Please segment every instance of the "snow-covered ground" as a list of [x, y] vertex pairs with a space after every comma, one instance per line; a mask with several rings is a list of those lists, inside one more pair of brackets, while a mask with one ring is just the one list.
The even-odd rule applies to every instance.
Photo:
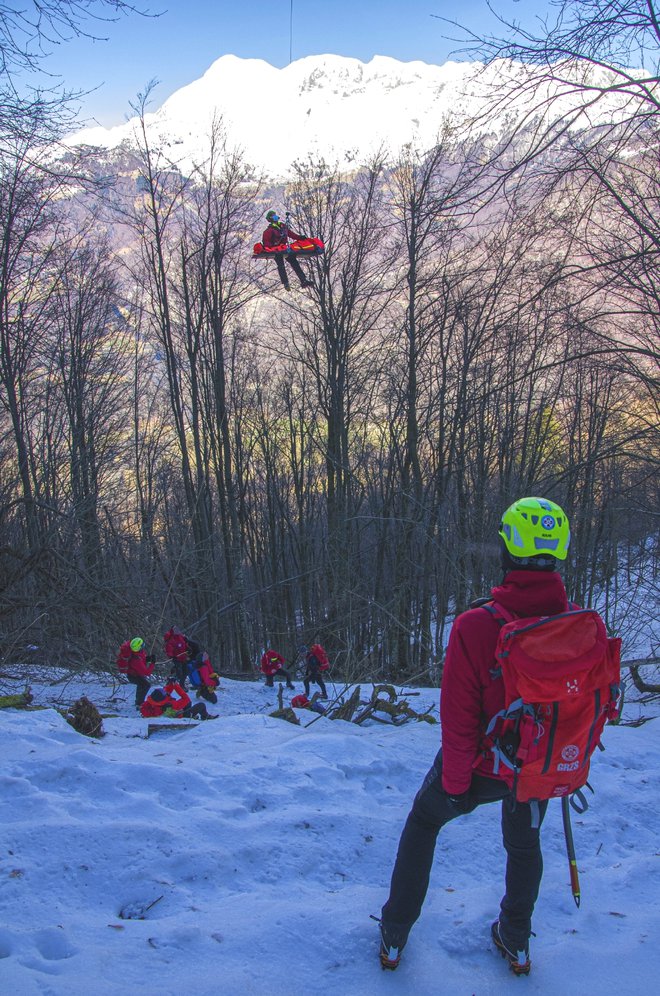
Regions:
[[[17, 996], [202, 994], [206, 996], [370, 994], [533, 994], [651, 993], [660, 975], [660, 818], [659, 721], [606, 728], [606, 751], [594, 757], [591, 782], [597, 790], [587, 814], [573, 819], [582, 885], [582, 908], [577, 911], [570, 892], [559, 805], [552, 803], [544, 828], [545, 877], [535, 917], [531, 976], [514, 979], [489, 943], [489, 924], [499, 908], [503, 868], [498, 805], [485, 807], [441, 832], [429, 897], [396, 973], [382, 972], [377, 959], [377, 926], [370, 920], [385, 900], [398, 838], [414, 794], [439, 745], [439, 727], [417, 722], [398, 728], [374, 722], [361, 727], [300, 711], [301, 727], [268, 717], [277, 699], [259, 683], [222, 680], [217, 721], [146, 737], [149, 721], [135, 717], [132, 688], [90, 678], [63, 681], [61, 673], [41, 671], [31, 682], [36, 704], [69, 703], [83, 692], [106, 714], [104, 738], [94, 741], [77, 734], [53, 707], [38, 711], [0, 710], [0, 991]], [[409, 701], [417, 711], [436, 701], [438, 692], [428, 689]], [[633, 720], [653, 708], [628, 701], [623, 719]]]

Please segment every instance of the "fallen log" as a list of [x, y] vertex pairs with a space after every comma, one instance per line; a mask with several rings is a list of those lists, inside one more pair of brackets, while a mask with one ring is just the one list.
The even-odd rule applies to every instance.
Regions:
[[0, 709], [9, 708], [20, 708], [24, 709], [28, 707], [33, 700], [33, 697], [29, 690], [22, 693], [2, 696], [0, 696]]
[[157, 733], [165, 731], [168, 732], [184, 729], [192, 729], [200, 724], [192, 722], [194, 723], [149, 723], [147, 730], [147, 738]]

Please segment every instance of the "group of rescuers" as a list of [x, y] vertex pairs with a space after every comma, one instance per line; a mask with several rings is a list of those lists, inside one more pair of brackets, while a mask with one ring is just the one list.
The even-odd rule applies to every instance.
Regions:
[[[121, 645], [116, 662], [119, 671], [135, 688], [135, 706], [143, 717], [148, 718], [164, 716], [190, 718], [203, 720], [219, 718], [209, 713], [203, 701], [192, 702], [187, 689], [188, 682], [197, 697], [216, 705], [219, 676], [212, 666], [208, 655], [197, 643], [176, 627], [172, 627], [164, 635], [164, 649], [170, 665], [170, 673], [164, 685], [153, 685], [151, 680], [156, 663], [155, 655], [146, 653], [143, 639], [138, 636], [126, 641]], [[311, 684], [317, 685], [320, 691], [320, 698], [327, 698], [327, 692], [322, 673], [329, 669], [328, 657], [323, 647], [317, 643], [308, 647], [302, 644], [298, 649], [297, 662], [304, 662], [303, 682], [306, 693], [293, 697], [291, 704], [295, 707], [305, 708], [310, 705], [309, 697]], [[261, 657], [260, 667], [265, 677], [265, 686], [273, 688], [275, 679], [286, 681], [287, 688], [294, 689], [291, 673], [285, 669], [285, 658], [273, 649], [266, 649]]]
[[[548, 803], [541, 800], [534, 818], [530, 802], [515, 801], [509, 786], [480, 747], [487, 717], [496, 713], [504, 703], [503, 682], [494, 680], [495, 649], [499, 633], [499, 621], [481, 607], [482, 599], [453, 621], [445, 660], [440, 708], [442, 745], [414, 800], [399, 842], [388, 898], [381, 909], [379, 957], [383, 968], [396, 969], [411, 930], [420, 915], [427, 892], [438, 832], [450, 821], [466, 815], [484, 804], [502, 802], [502, 835], [506, 858], [505, 890], [498, 917], [491, 925], [491, 940], [516, 975], [530, 973], [529, 949], [532, 917], [542, 877], [540, 828]], [[492, 599], [514, 618], [554, 616], [573, 608], [558, 570], [567, 557], [570, 538], [569, 520], [561, 507], [546, 498], [529, 497], [517, 500], [503, 513], [499, 529], [503, 581], [491, 590]], [[136, 704], [142, 711], [154, 695], [147, 696], [154, 660], [145, 656], [141, 638], [123, 644], [118, 662], [120, 669], [136, 687]], [[175, 629], [166, 634], [166, 648], [175, 670], [163, 694], [183, 693], [181, 682], [193, 660], [203, 667], [198, 647]], [[266, 650], [260, 663], [269, 686], [278, 675], [292, 688], [291, 675], [283, 668], [284, 660], [276, 651]], [[325, 694], [321, 663], [309, 661], [310, 652], [305, 647], [305, 692], [314, 680]], [[217, 676], [209, 666], [204, 682], [206, 697], [212, 695]]]

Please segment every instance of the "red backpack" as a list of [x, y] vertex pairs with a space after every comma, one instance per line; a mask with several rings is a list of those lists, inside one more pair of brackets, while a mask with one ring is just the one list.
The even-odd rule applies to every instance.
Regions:
[[309, 652], [311, 654], [315, 657], [318, 662], [320, 672], [321, 671], [325, 671], [329, 669], [329, 661], [326, 653], [323, 647], [319, 644], [315, 644], [310, 647]]
[[127, 674], [129, 670], [129, 664], [133, 653], [130, 647], [130, 641], [125, 641], [120, 648], [116, 663], [119, 672], [123, 674]]
[[493, 677], [503, 677], [505, 692], [505, 708], [493, 717], [487, 729], [487, 739], [495, 758], [494, 772], [506, 781], [519, 801], [542, 800], [569, 795], [584, 786], [588, 777], [591, 754], [598, 745], [606, 721], [616, 717], [620, 683], [620, 638], [609, 638], [600, 615], [592, 609], [572, 609], [554, 616], [515, 618], [495, 602], [485, 606], [501, 623], [495, 654], [498, 665]]

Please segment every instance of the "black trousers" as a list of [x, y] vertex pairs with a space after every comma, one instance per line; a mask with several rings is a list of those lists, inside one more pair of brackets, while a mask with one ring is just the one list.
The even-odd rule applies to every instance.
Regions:
[[285, 669], [281, 668], [273, 674], [266, 676], [265, 684], [269, 687], [274, 687], [274, 678], [280, 678], [286, 681], [287, 687], [291, 689], [294, 687], [289, 673]]
[[285, 287], [289, 286], [288, 276], [285, 269], [285, 259], [289, 266], [293, 269], [302, 285], [307, 285], [307, 279], [297, 259], [291, 254], [287, 254], [282, 256], [276, 256], [276, 262], [281, 282]]
[[218, 700], [216, 692], [210, 686], [202, 685], [196, 690], [196, 695], [203, 698], [207, 701], [213, 704], [216, 704]]
[[[499, 779], [474, 774], [471, 782], [467, 812], [472, 812], [477, 806], [502, 800], [502, 835], [506, 854], [505, 893], [500, 905], [500, 921], [507, 941], [523, 950], [531, 932], [531, 918], [540, 887], [543, 869], [539, 827], [532, 828], [532, 811], [529, 803], [515, 803], [505, 783]], [[420, 915], [428, 887], [438, 832], [448, 822], [461, 815], [441, 786], [442, 752], [439, 752], [416, 797], [402, 833], [392, 877], [389, 897], [382, 909], [382, 920], [405, 935]], [[545, 815], [547, 805], [547, 801], [539, 803], [539, 826]]]
[[183, 709], [181, 715], [186, 718], [197, 718], [201, 720], [204, 720], [209, 718], [208, 712], [206, 706], [202, 703], [198, 703], [194, 704], [191, 704]]
[[310, 692], [310, 686], [312, 683], [318, 685], [321, 691], [322, 696], [325, 698], [327, 697], [326, 687], [319, 671], [314, 670], [305, 672], [303, 679], [304, 686], [306, 695], [309, 696]]
[[188, 676], [188, 671], [187, 662], [181, 662], [174, 659], [170, 659], [171, 667], [171, 671], [175, 676], [178, 683], [185, 689]]
[[137, 708], [143, 703], [150, 688], [150, 682], [144, 677], [139, 675], [129, 674], [127, 676], [127, 680], [136, 686], [135, 699], [135, 704]]

